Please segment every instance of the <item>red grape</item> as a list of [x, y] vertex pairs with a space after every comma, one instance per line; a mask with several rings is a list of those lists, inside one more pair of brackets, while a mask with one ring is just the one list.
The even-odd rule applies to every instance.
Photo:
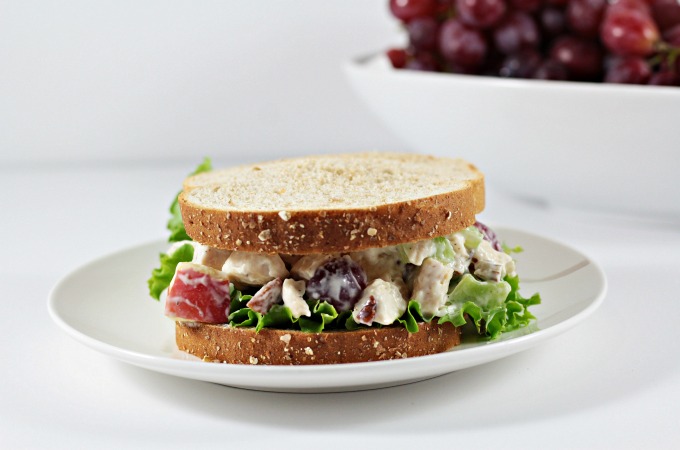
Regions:
[[471, 27], [478, 28], [488, 28], [497, 24], [504, 14], [507, 8], [504, 0], [456, 0], [456, 7], [460, 16], [460, 20], [465, 24]]
[[527, 12], [534, 12], [538, 10], [541, 6], [544, 0], [509, 0], [510, 5], [516, 10]]
[[455, 5], [455, 0], [437, 0], [436, 2], [437, 4], [435, 9], [435, 13], [439, 18], [443, 18], [450, 17], [455, 11], [454, 3]]
[[650, 78], [648, 83], [649, 85], [666, 86], [675, 86], [680, 85], [680, 75], [677, 71], [665, 70], [660, 71], [660, 72], [653, 74]]
[[599, 30], [602, 20], [606, 4], [606, 0], [570, 0], [567, 7], [567, 21], [572, 31], [581, 36], [588, 38], [594, 38], [598, 36]]
[[649, 5], [646, 0], [611, 0], [608, 7], [611, 11], [611, 9], [629, 9], [636, 10], [643, 13], [651, 16], [651, 9]]
[[336, 308], [339, 312], [346, 311], [352, 308], [359, 298], [363, 290], [367, 284], [367, 279], [364, 270], [347, 256], [329, 261], [318, 268], [308, 283], [306, 289], [309, 298], [316, 300], [325, 300]]
[[605, 82], [609, 83], [632, 84], [646, 84], [649, 80], [651, 76], [651, 70], [648, 64], [643, 58], [637, 57], [624, 57], [616, 60], [608, 67], [605, 77]]
[[412, 19], [406, 26], [409, 37], [410, 44], [417, 50], [431, 50], [435, 48], [437, 44], [438, 30], [438, 22], [432, 17], [421, 17]]
[[595, 43], [591, 41], [571, 36], [565, 36], [558, 39], [551, 48], [550, 54], [551, 58], [565, 67], [570, 77], [576, 80], [591, 80], [595, 79], [600, 75], [602, 70], [603, 54], [601, 48]]
[[394, 68], [424, 71], [439, 71], [461, 74], [523, 78], [680, 86], [680, 0], [389, 0], [388, 4], [392, 14], [403, 23], [409, 39], [408, 47], [389, 49], [386, 54]]
[[419, 52], [406, 62], [405, 69], [424, 71], [438, 71], [438, 65], [436, 59], [432, 53], [426, 52]]
[[540, 36], [538, 28], [532, 17], [526, 13], [513, 11], [497, 26], [493, 33], [494, 41], [497, 50], [505, 54], [513, 54], [524, 48], [534, 47], [538, 46]]
[[[450, 64], [446, 67], [448, 71], [455, 74], [472, 75], [476, 75], [480, 74], [480, 67], [467, 67], [456, 64]], [[492, 75], [496, 76], [497, 72]]]
[[547, 7], [541, 11], [539, 17], [539, 21], [542, 30], [546, 36], [555, 37], [563, 33], [566, 27], [566, 14], [564, 10], [554, 7]]
[[407, 52], [402, 49], [389, 49], [386, 53], [393, 67], [398, 69], [400, 68], [404, 68], [407, 62]]
[[498, 238], [495, 232], [491, 228], [484, 224], [478, 221], [476, 221], [474, 225], [483, 235], [483, 239], [489, 241], [492, 247], [493, 248], [498, 251], [502, 251], [502, 247]]
[[567, 80], [568, 75], [566, 70], [563, 65], [555, 61], [551, 60], [547, 60], [542, 63], [536, 70], [533, 75], [533, 78], [537, 79], [546, 80]]
[[680, 2], [677, 0], [651, 0], [651, 6], [653, 17], [659, 27], [662, 31], [670, 28], [676, 25], [680, 25]]
[[680, 24], [675, 26], [668, 29], [664, 32], [664, 38], [667, 42], [673, 46], [680, 47]]
[[659, 32], [654, 22], [650, 16], [636, 9], [620, 8], [610, 7], [607, 11], [602, 26], [600, 35], [605, 46], [613, 53], [624, 56], [649, 56], [654, 50], [654, 46], [660, 40]]
[[448, 61], [453, 64], [468, 68], [478, 67], [482, 65], [487, 52], [487, 44], [482, 34], [477, 30], [467, 27], [461, 22], [456, 19], [448, 19], [441, 27], [439, 38], [439, 49], [442, 56]]
[[432, 15], [434, 14], [438, 5], [435, 0], [389, 0], [389, 7], [393, 15], [397, 18], [405, 22], [407, 22], [415, 18]]
[[541, 64], [541, 55], [536, 49], [527, 48], [515, 54], [507, 56], [503, 61], [498, 73], [501, 77], [514, 78], [531, 78], [534, 73]]

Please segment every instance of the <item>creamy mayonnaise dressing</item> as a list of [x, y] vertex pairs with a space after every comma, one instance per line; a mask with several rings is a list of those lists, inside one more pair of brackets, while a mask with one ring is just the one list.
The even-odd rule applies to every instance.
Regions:
[[[398, 287], [393, 283], [380, 279], [376, 279], [365, 288], [360, 298], [357, 302], [353, 310], [353, 317], [355, 322], [370, 326], [374, 322], [384, 325], [389, 325], [395, 322], [406, 311], [407, 303], [403, 297]], [[373, 304], [369, 313], [364, 313], [366, 306]]]
[[288, 275], [288, 271], [283, 261], [279, 255], [273, 255], [233, 251], [222, 267], [222, 271], [227, 274], [230, 281], [240, 284], [252, 286], [261, 286], [276, 278], [280, 278], [285, 279]]
[[[358, 300], [352, 311], [354, 321], [367, 325], [375, 323], [386, 325], [394, 323], [406, 310], [409, 298], [420, 303], [422, 314], [429, 318], [446, 309], [447, 294], [451, 280], [470, 272], [481, 281], [499, 282], [506, 276], [515, 276], [515, 262], [508, 254], [495, 250], [488, 240], [465, 239], [477, 231], [472, 227], [466, 231], [439, 238], [345, 254], [287, 255], [272, 255], [214, 249], [191, 241], [175, 242], [168, 252], [170, 254], [186, 243], [194, 247], [193, 263], [214, 271], [238, 286], [261, 286], [247, 305], [264, 315], [274, 304], [282, 303], [290, 309], [293, 317], [312, 316], [305, 295], [307, 282], [330, 261], [341, 258], [358, 264], [366, 275], [367, 287], [348, 294]], [[323, 278], [329, 296], [338, 298], [342, 289], [348, 289], [341, 272], [328, 272]], [[187, 279], [183, 277], [183, 283], [206, 283], [202, 278]]]
[[283, 304], [289, 308], [293, 317], [298, 318], [302, 316], [310, 317], [311, 313], [309, 306], [303, 297], [305, 290], [305, 282], [302, 280], [296, 281], [292, 279], [287, 279], [283, 281], [282, 290], [282, 296]]

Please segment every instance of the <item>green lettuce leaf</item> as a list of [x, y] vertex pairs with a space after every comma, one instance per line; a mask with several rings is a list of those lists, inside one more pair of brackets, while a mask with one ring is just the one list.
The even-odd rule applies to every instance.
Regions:
[[264, 315], [256, 327], [256, 331], [259, 331], [263, 328], [290, 328], [295, 321], [291, 311], [286, 305], [273, 305], [271, 309]]
[[160, 254], [160, 267], [153, 269], [152, 274], [148, 281], [149, 292], [152, 298], [159, 300], [161, 294], [169, 285], [175, 273], [176, 267], [180, 262], [189, 262], [193, 259], [194, 247], [190, 244], [185, 244], [180, 247], [170, 255], [163, 253]]
[[309, 332], [318, 333], [322, 331], [336, 319], [339, 315], [335, 308], [330, 304], [324, 301], [317, 300], [316, 302], [310, 305], [311, 317], [300, 317], [299, 320], [300, 329], [305, 332]]
[[[169, 209], [171, 216], [167, 223], [167, 229], [171, 232], [167, 242], [175, 242], [187, 240], [191, 240], [191, 239], [186, 232], [182, 219], [178, 200], [179, 192], [175, 197]], [[205, 157], [202, 162], [189, 176], [192, 176], [200, 173], [207, 172], [212, 170], [212, 164], [210, 158]]]
[[508, 321], [505, 330], [510, 331], [528, 325], [531, 320], [535, 319], [535, 316], [527, 309], [531, 306], [541, 304], [541, 299], [540, 294], [534, 293], [531, 297], [527, 298], [520, 295], [519, 290], [519, 276], [513, 277], [506, 277], [505, 281], [509, 283], [511, 287], [511, 291], [506, 300], [507, 312]]
[[469, 320], [475, 327], [478, 333], [483, 334], [492, 339], [499, 337], [501, 333], [511, 331], [527, 325], [535, 317], [528, 311], [528, 307], [540, 303], [540, 297], [537, 293], [527, 299], [519, 294], [519, 277], [507, 277], [501, 282], [486, 282], [477, 280], [471, 275], [465, 274], [449, 294], [449, 299], [446, 306], [446, 313], [439, 318], [438, 323], [450, 322], [456, 326], [462, 326]]
[[317, 333], [326, 329], [345, 328], [344, 324], [348, 319], [344, 312], [341, 316], [330, 303], [319, 300], [307, 300], [312, 316], [306, 317], [294, 318], [289, 308], [282, 304], [275, 305], [264, 315], [250, 309], [246, 305], [251, 296], [242, 294], [235, 288], [232, 292], [229, 320], [230, 325], [236, 327], [254, 327], [258, 332], [263, 328], [296, 329], [304, 332]]
[[253, 310], [249, 308], [243, 308], [238, 310], [231, 313], [228, 318], [230, 325], [234, 327], [244, 327], [248, 328], [257, 327], [262, 320], [262, 314]]
[[410, 333], [416, 333], [419, 329], [418, 322], [424, 322], [425, 320], [422, 313], [420, 303], [414, 300], [410, 300], [404, 313], [397, 321], [399, 323], [403, 325]]

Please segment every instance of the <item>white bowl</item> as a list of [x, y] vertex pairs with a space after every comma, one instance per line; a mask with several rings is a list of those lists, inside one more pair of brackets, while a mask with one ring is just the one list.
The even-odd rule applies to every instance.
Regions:
[[370, 108], [415, 151], [446, 156], [461, 156], [472, 162], [486, 173], [488, 182], [521, 196], [574, 206], [680, 218], [680, 88], [508, 79], [399, 70], [394, 70], [382, 55], [355, 59], [346, 65], [346, 72], [352, 85]]

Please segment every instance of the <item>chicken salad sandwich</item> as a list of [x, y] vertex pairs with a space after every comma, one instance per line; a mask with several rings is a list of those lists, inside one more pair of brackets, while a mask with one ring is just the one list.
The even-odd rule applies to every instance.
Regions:
[[159, 300], [164, 292], [165, 314], [175, 321], [177, 348], [207, 361], [243, 364], [288, 365], [353, 363], [427, 355], [446, 351], [460, 343], [461, 329], [465, 326], [490, 339], [526, 325], [534, 318], [528, 308], [541, 300], [537, 294], [525, 299], [520, 293], [514, 260], [491, 229], [475, 219], [484, 208], [484, 176], [471, 164], [463, 160], [411, 154], [376, 152], [286, 159], [213, 171], [208, 159], [183, 183], [183, 189], [171, 207], [171, 244], [149, 281], [150, 295]]

